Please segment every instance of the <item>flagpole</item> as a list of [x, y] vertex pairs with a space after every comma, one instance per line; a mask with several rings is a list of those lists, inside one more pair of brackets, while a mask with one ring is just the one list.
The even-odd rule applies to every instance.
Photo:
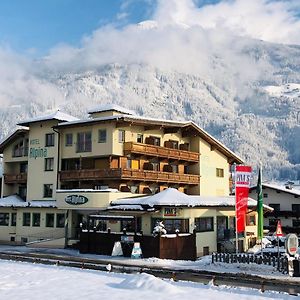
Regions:
[[[261, 185], [261, 190], [262, 188], [262, 164], [260, 161], [260, 169], [261, 183], [260, 181]], [[263, 236], [263, 231], [262, 229], [261, 244], [261, 252], [263, 256], [263, 246], [262, 242]], [[261, 223], [260, 226], [263, 226]]]
[[236, 164], [234, 164], [234, 180], [235, 196], [235, 227], [236, 243], [236, 254], [238, 254], [238, 241], [237, 224], [237, 212], [236, 197], [237, 197], [236, 192]]

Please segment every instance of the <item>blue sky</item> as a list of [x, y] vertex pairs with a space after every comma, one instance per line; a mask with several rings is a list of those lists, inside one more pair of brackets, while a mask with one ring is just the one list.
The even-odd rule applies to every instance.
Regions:
[[[83, 36], [91, 34], [96, 29], [108, 23], [112, 23], [116, 26], [123, 26], [129, 23], [136, 23], [147, 19], [153, 11], [156, 5], [156, 0], [0, 0], [0, 45], [8, 47], [20, 52], [45, 53], [49, 49], [54, 46], [61, 43], [67, 43], [77, 47]], [[196, 5], [201, 6], [206, 4], [220, 2], [217, 0], [198, 0]]]
[[[34, 49], [39, 52], [43, 52], [59, 43], [68, 43], [73, 45], [77, 45], [83, 36], [90, 33], [99, 27], [107, 23], [116, 22], [121, 25], [127, 22], [137, 22], [144, 19], [149, 11], [149, 4], [142, 0], [138, 0], [127, 2], [123, 0], [0, 0], [0, 44], [10, 47], [18, 51], [22, 51], [30, 49]], [[127, 3], [126, 8], [129, 14], [127, 20], [118, 20], [118, 16], [122, 11], [122, 5]]]
[[[156, 10], [161, 11], [161, 15], [172, 14], [172, 10], [177, 6], [176, 18], [180, 9], [185, 11], [180, 21], [195, 17], [194, 11], [208, 4], [216, 4], [209, 13], [198, 11], [198, 20], [203, 19], [201, 26], [210, 26], [210, 18], [214, 19], [214, 24], [219, 24], [220, 17], [229, 22], [243, 11], [244, 16], [246, 11], [255, 8], [249, 18], [251, 20], [263, 10], [264, 14], [257, 16], [257, 21], [262, 23], [258, 25], [256, 21], [245, 21], [242, 28], [237, 28], [236, 24], [225, 24], [231, 30], [236, 31], [240, 34], [245, 32], [251, 36], [266, 40], [275, 41], [291, 42], [298, 41], [296, 32], [292, 38], [285, 37], [283, 32], [280, 37], [277, 28], [289, 33], [290, 28], [296, 28], [300, 26], [296, 19], [290, 22], [297, 11], [299, 18], [300, 0], [0, 0], [0, 47], [11, 49], [17, 52], [34, 56], [43, 56], [52, 48], [64, 43], [74, 47], [79, 47], [83, 37], [89, 36], [97, 29], [107, 24], [112, 24], [119, 28], [128, 24], [135, 23], [151, 18], [155, 14]], [[273, 15], [269, 14], [268, 3], [279, 3], [284, 3], [285, 9], [275, 8]], [[268, 33], [261, 34], [260, 29], [264, 28], [266, 24], [278, 24], [276, 29], [268, 29]], [[219, 2], [227, 3], [227, 15], [223, 16], [224, 7]], [[295, 8], [293, 14], [290, 13], [293, 8], [293, 4]], [[243, 22], [243, 16], [237, 23]], [[274, 33], [270, 38], [269, 32]], [[259, 26], [257, 30], [253, 26]], [[195, 6], [191, 8], [190, 3]], [[274, 18], [278, 18], [278, 23]], [[283, 26], [288, 26], [286, 30]]]

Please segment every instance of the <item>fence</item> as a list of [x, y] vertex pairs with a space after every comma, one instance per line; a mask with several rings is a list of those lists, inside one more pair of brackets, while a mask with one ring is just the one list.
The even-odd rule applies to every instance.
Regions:
[[[133, 236], [132, 242], [121, 242], [122, 249], [125, 256], [130, 256], [133, 246], [133, 242], [140, 242], [143, 258], [156, 257], [164, 259], [187, 260], [196, 260], [196, 238], [195, 234], [188, 234], [180, 235], [180, 234], [165, 236], [154, 236], [138, 234], [126, 236]], [[120, 241], [124, 233], [99, 232], [89, 231], [82, 231], [80, 234], [80, 238], [79, 249], [81, 253], [88, 253], [104, 255], [111, 255], [115, 242]]]
[[274, 267], [278, 266], [277, 267], [277, 269], [281, 272], [285, 274], [288, 274], [288, 258], [284, 256], [278, 257], [280, 258], [273, 256], [265, 256], [250, 254], [240, 254], [218, 253], [213, 253], [212, 256], [212, 263], [216, 262], [231, 263], [245, 263], [249, 264], [251, 263], [268, 265], [272, 265]]

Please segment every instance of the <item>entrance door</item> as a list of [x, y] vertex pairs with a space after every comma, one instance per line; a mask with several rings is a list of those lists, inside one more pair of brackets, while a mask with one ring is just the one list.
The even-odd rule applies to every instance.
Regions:
[[224, 240], [225, 236], [225, 231], [227, 228], [227, 217], [223, 216], [217, 216], [217, 238], [218, 242], [220, 240]]

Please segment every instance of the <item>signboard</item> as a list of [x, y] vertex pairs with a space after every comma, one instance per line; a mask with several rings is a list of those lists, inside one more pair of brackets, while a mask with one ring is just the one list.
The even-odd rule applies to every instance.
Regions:
[[165, 208], [164, 211], [164, 216], [177, 216], [177, 209], [175, 208]]
[[139, 242], [135, 242], [132, 250], [131, 257], [131, 258], [136, 259], [142, 258], [142, 251], [140, 245], [140, 243]]
[[236, 229], [237, 233], [241, 233], [245, 231], [245, 221], [248, 204], [248, 199], [249, 189], [251, 181], [252, 168], [250, 166], [246, 166], [238, 165], [235, 169], [235, 184], [236, 206]]
[[133, 236], [123, 235], [121, 237], [121, 242], [129, 243], [133, 243], [134, 241], [134, 237]]
[[276, 230], [276, 236], [278, 237], [282, 237], [283, 235], [282, 229], [281, 222], [282, 221], [278, 220]]
[[29, 153], [29, 157], [32, 158], [36, 159], [39, 158], [46, 158], [48, 154], [47, 153], [47, 148], [43, 148], [40, 147], [36, 148], [30, 148]]
[[82, 195], [69, 195], [65, 198], [65, 202], [72, 205], [80, 205], [84, 204], [88, 202], [88, 198]]
[[285, 247], [285, 248], [288, 254], [292, 256], [293, 256], [297, 253], [299, 244], [298, 238], [296, 234], [289, 234], [286, 236]]

